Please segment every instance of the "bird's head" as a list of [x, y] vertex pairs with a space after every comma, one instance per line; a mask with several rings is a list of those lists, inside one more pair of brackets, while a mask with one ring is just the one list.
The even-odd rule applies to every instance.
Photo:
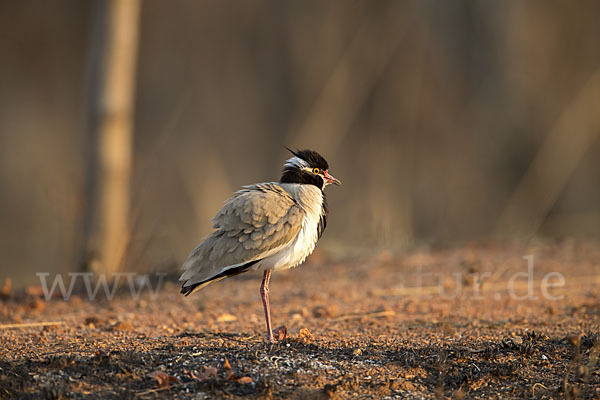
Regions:
[[341, 185], [340, 181], [328, 173], [328, 163], [321, 155], [314, 151], [310, 150], [299, 150], [295, 151], [288, 149], [294, 155], [285, 163], [280, 183], [287, 183], [311, 184], [316, 186], [322, 190], [329, 184]]

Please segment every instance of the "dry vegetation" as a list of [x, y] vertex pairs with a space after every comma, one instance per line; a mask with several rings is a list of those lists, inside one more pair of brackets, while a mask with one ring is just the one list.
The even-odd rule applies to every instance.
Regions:
[[[233, 278], [208, 287], [188, 300], [180, 297], [176, 283], [167, 282], [155, 300], [147, 293], [133, 301], [125, 288], [120, 290], [113, 301], [88, 301], [82, 291], [67, 302], [57, 298], [46, 303], [35, 286], [20, 294], [4, 290], [0, 310], [2, 344], [0, 351], [0, 398], [234, 398], [242, 396], [253, 398], [409, 398], [596, 398], [600, 397], [599, 351], [600, 293], [596, 266], [600, 261], [600, 248], [577, 241], [521, 247], [472, 246], [446, 251], [417, 251], [404, 255], [382, 254], [371, 258], [336, 261], [316, 253], [305, 266], [288, 272], [275, 274], [272, 282], [272, 307], [276, 324], [286, 323], [289, 336], [273, 346], [263, 341], [263, 317], [258, 292], [260, 278], [257, 274]], [[539, 299], [515, 301], [502, 288], [513, 273], [527, 270], [522, 255], [535, 255], [534, 295]], [[562, 300], [544, 300], [539, 287], [540, 279], [551, 270], [563, 273], [566, 285], [549, 289], [553, 296], [565, 295]], [[423, 291], [414, 290], [418, 265], [426, 272], [445, 273], [443, 297], [436, 281], [429, 277], [423, 279]], [[481, 283], [481, 299], [472, 299], [484, 271], [493, 273]], [[452, 272], [462, 273], [460, 281], [448, 278]], [[26, 325], [42, 322], [57, 322], [46, 326]], [[463, 288], [460, 295], [452, 296], [459, 285]], [[517, 285], [519, 296], [524, 287]]]

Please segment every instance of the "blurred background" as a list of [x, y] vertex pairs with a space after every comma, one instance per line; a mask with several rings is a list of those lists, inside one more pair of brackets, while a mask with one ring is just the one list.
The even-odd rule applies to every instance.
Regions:
[[[35, 272], [62, 272], [94, 269], [135, 271], [176, 269], [210, 228], [209, 220], [240, 185], [277, 180], [284, 160], [290, 156], [282, 146], [316, 149], [328, 159], [331, 171], [345, 186], [329, 188], [330, 221], [319, 249], [340, 255], [384, 249], [400, 252], [415, 246], [453, 246], [475, 241], [578, 237], [600, 238], [600, 31], [598, 2], [512, 1], [203, 1], [181, 0], [161, 1], [1, 0], [0, 11], [0, 281], [10, 276], [15, 286], [38, 282]], [[106, 250], [119, 261], [102, 261]]]

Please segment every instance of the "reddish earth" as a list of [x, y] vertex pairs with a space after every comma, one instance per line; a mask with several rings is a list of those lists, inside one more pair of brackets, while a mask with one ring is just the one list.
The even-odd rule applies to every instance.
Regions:
[[[480, 245], [440, 251], [419, 251], [398, 255], [383, 253], [373, 257], [335, 261], [316, 253], [305, 265], [291, 271], [274, 274], [271, 283], [271, 304], [275, 326], [287, 325], [288, 337], [273, 345], [266, 343], [259, 291], [260, 275], [255, 273], [218, 282], [187, 298], [179, 296], [177, 283], [166, 282], [155, 299], [146, 290], [137, 301], [124, 288], [109, 302], [101, 292], [93, 303], [81, 289], [67, 303], [58, 297], [46, 302], [39, 287], [16, 293], [4, 289], [0, 303], [0, 398], [234, 398], [242, 396], [252, 398], [600, 398], [599, 339], [600, 311], [600, 246], [571, 240], [558, 243], [537, 243], [529, 247]], [[530, 285], [526, 278], [528, 254], [535, 255]], [[514, 293], [507, 291], [513, 275]], [[55, 325], [40, 326], [41, 321]]]

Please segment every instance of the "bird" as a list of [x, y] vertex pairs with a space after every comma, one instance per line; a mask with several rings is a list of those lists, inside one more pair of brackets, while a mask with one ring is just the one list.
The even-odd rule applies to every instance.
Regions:
[[267, 182], [244, 186], [231, 197], [211, 221], [214, 231], [203, 238], [181, 267], [183, 271], [179, 279], [182, 283], [181, 293], [187, 296], [211, 283], [250, 271], [264, 271], [260, 292], [264, 310], [268, 342], [275, 342], [271, 321], [269, 298], [269, 284], [272, 271], [285, 270], [302, 264], [313, 251], [327, 225], [328, 209], [324, 188], [330, 184], [341, 185], [341, 181], [330, 174], [328, 164], [324, 157], [312, 150], [293, 150], [286, 148], [293, 155], [285, 162], [279, 182]]

